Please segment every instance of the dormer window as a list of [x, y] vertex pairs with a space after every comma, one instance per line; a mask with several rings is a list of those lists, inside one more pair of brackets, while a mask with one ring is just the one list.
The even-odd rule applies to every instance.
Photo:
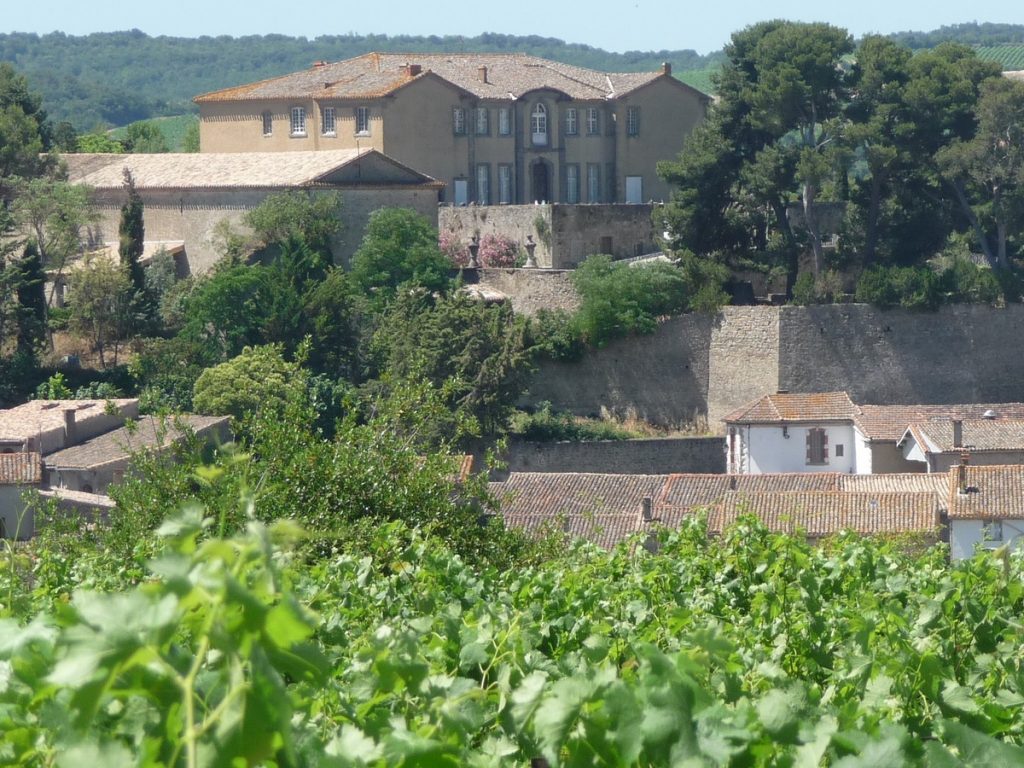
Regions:
[[532, 143], [540, 147], [548, 144], [548, 134], [547, 111], [544, 103], [538, 102], [535, 106], [531, 116], [531, 125]]

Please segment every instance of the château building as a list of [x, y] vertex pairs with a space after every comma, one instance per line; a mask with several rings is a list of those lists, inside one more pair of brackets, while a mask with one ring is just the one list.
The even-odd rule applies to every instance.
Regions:
[[704, 118], [711, 97], [673, 78], [669, 64], [652, 73], [606, 73], [519, 54], [369, 54], [335, 63], [318, 62], [308, 70], [199, 96], [201, 152], [274, 152], [373, 148], [446, 184], [442, 197], [446, 203], [487, 205], [541, 202], [582, 203], [636, 203], [668, 198], [670, 188], [656, 174], [657, 161], [675, 158], [688, 134]]

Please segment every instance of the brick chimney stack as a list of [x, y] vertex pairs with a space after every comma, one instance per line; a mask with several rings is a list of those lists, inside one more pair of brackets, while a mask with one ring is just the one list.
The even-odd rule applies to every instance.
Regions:
[[662, 62], [662, 74], [667, 75], [672, 75], [672, 66], [670, 62]]
[[486, 84], [488, 81], [488, 69], [486, 65], [482, 65], [477, 68], [478, 78], [479, 81]]
[[952, 419], [952, 428], [953, 448], [958, 449], [963, 448], [963, 422], [959, 419]]
[[420, 64], [406, 63], [404, 67], [404, 71], [406, 75], [410, 77], [414, 77], [418, 75], [422, 72], [422, 68]]

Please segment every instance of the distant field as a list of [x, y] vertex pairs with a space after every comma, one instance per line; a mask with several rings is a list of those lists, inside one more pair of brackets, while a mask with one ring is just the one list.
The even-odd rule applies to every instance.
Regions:
[[718, 71], [718, 67], [712, 68], [677, 71], [674, 73], [677, 78], [683, 82], [705, 93], [710, 94], [714, 94], [714, 87], [711, 80], [711, 76]]
[[[167, 117], [160, 117], [151, 119], [160, 129], [163, 134], [169, 150], [173, 152], [182, 151], [183, 141], [188, 126], [196, 122], [198, 117], [192, 114]], [[127, 129], [126, 125], [109, 131], [112, 137], [116, 139], [124, 138]]]
[[995, 46], [979, 46], [975, 48], [978, 57], [984, 60], [996, 61], [1006, 70], [1014, 71], [1019, 70], [1024, 70], [1024, 44], [1006, 44]]

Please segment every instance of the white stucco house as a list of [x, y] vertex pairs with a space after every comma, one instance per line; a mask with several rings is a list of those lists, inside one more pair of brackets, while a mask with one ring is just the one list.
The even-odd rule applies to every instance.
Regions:
[[[1016, 463], [1004, 459], [1010, 455], [1019, 455], [1024, 463], [1024, 404], [875, 405], [854, 403], [846, 392], [806, 393], [777, 392], [759, 399], [724, 417], [726, 432], [727, 472], [734, 474], [813, 472], [835, 472], [859, 474], [907, 473], [945, 470], [956, 461], [936, 461], [931, 464], [909, 445], [907, 436], [911, 425], [927, 425], [941, 445], [952, 442], [952, 421], [970, 422], [972, 439], [990, 451], [988, 460], [980, 463]], [[1000, 441], [1006, 441], [1010, 449], [999, 448]], [[969, 449], [970, 440], [963, 441]]]
[[1000, 466], [973, 466], [961, 465], [951, 469], [947, 507], [951, 559], [970, 557], [979, 548], [994, 549], [1007, 545], [1015, 548], [1024, 544], [1024, 465]]

